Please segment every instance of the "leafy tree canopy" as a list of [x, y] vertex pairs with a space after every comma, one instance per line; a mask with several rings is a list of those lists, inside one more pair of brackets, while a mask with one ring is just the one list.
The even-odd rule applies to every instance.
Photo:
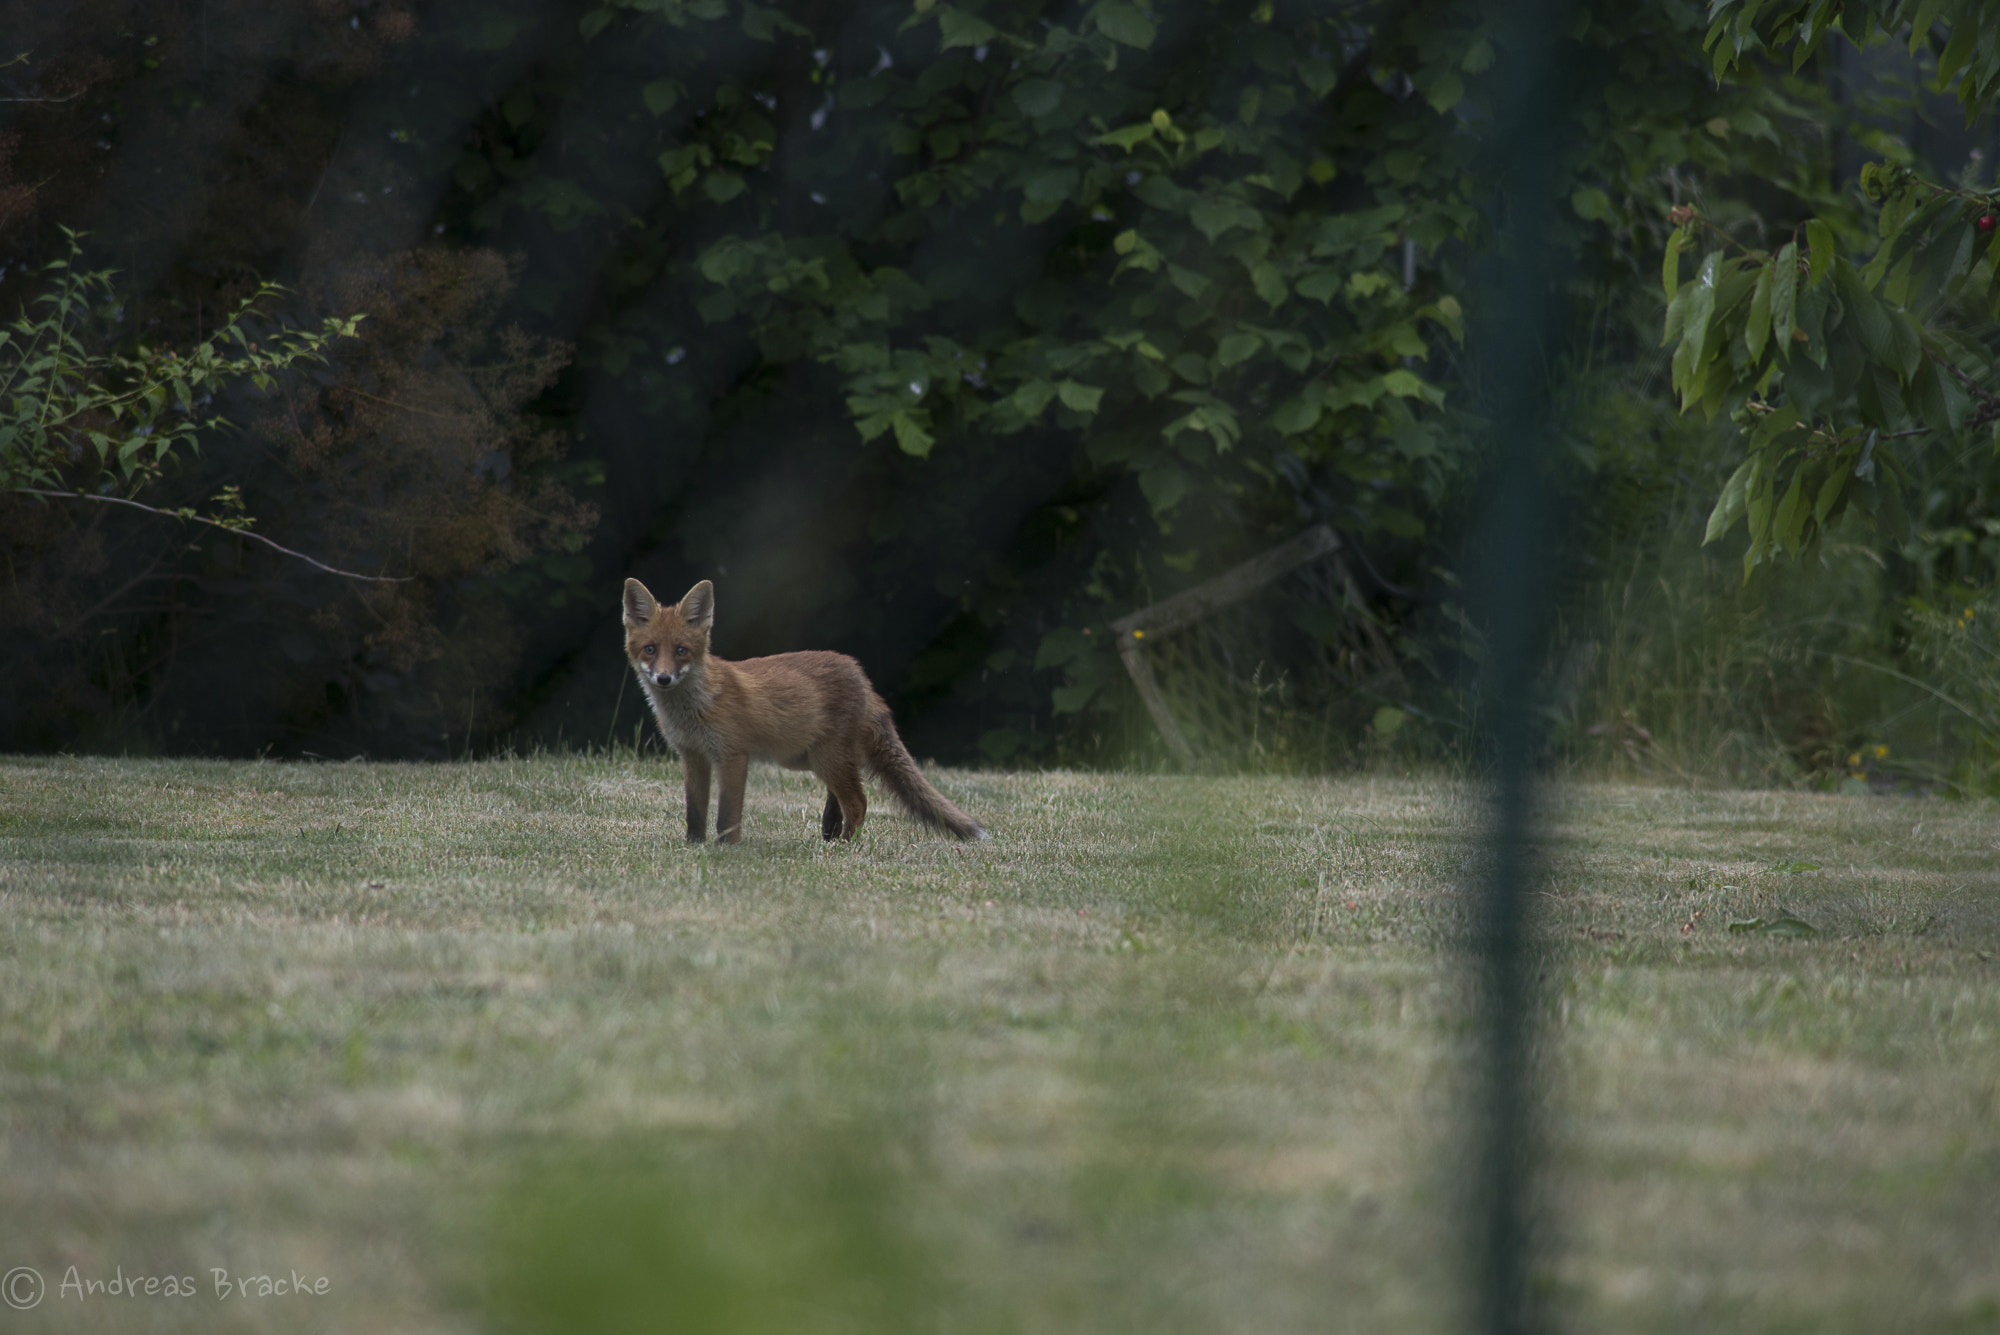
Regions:
[[[1907, 538], [1906, 471], [1895, 444], [1915, 440], [1954, 453], [1986, 443], [2000, 448], [2000, 397], [1995, 384], [1995, 318], [2000, 315], [2000, 192], [1969, 177], [1956, 183], [1930, 180], [1906, 150], [1861, 168], [1865, 210], [1842, 198], [1818, 200], [1820, 216], [1803, 217], [1767, 245], [1748, 245], [1687, 208], [1665, 251], [1666, 342], [1673, 346], [1673, 384], [1684, 406], [1729, 413], [1742, 428], [1748, 456], [1730, 477], [1708, 521], [1711, 542], [1745, 519], [1750, 534], [1744, 572], [1766, 559], [1810, 551], [1853, 509], [1892, 540]], [[1928, 60], [1933, 87], [1955, 91], [1969, 120], [1987, 111], [2000, 84], [2000, 50], [1991, 7], [1979, 3], [1757, 4], [1731, 0], [1718, 5], [1707, 38], [1718, 74], [1740, 75], [1760, 57], [1802, 66], [1839, 34], [1858, 44], [1892, 34]], [[1692, 278], [1681, 280], [1680, 256], [1699, 255]]]
[[[1962, 313], [1986, 288], [1977, 182], [1954, 182], [1940, 205], [1911, 154], [1871, 171], [1872, 214], [1843, 185], [1843, 143], [1891, 144], [1830, 78], [1832, 15], [1856, 41], [1912, 22], [1937, 78], [1983, 107], [1993, 58], [1979, 4], [1583, 3], [1568, 37], [1588, 53], [1573, 120], [1546, 130], [1566, 206], [1553, 235], [1518, 236], [1487, 153], [1495, 75], [1514, 57], [1478, 3], [1096, 2], [644, 0], [317, 5], [283, 16], [251, 0], [207, 0], [204, 21], [159, 25], [126, 0], [97, 0], [21, 37], [38, 62], [0, 142], [0, 225], [27, 251], [59, 222], [89, 226], [113, 255], [136, 249], [134, 319], [178, 321], [194, 342], [253, 274], [281, 278], [332, 313], [370, 315], [324, 377], [287, 381], [284, 407], [162, 489], [236, 481], [271, 531], [320, 535], [330, 514], [359, 550], [435, 554], [392, 610], [342, 611], [292, 592], [291, 655], [350, 716], [450, 736], [449, 650], [475, 622], [512, 647], [492, 727], [547, 706], [609, 654], [596, 594], [627, 573], [732, 573], [735, 653], [827, 643], [861, 651], [905, 708], [933, 706], [945, 754], [983, 734], [994, 757], [1020, 746], [1087, 755], [1121, 677], [1103, 623], [1319, 520], [1353, 534], [1393, 581], [1436, 583], [1476, 499], [1481, 368], [1460, 338], [1473, 320], [1505, 330], [1477, 275], [1532, 246], [1564, 255], [1581, 334], [1546, 363], [1650, 366], [1659, 342], [1661, 254], [1668, 253], [1673, 386], [1685, 403], [1742, 417], [1751, 456], [1717, 514], [1751, 518], [1753, 555], [1803, 549], [1845, 509], [1892, 527], [1903, 431], [1978, 428], [1989, 365]], [[1665, 438], [1628, 405], [1566, 440], [1586, 472], [1628, 473]], [[192, 185], [172, 210], [149, 209], [161, 170]], [[106, 582], [36, 604], [93, 607], [117, 582]], [[164, 637], [190, 602], [133, 616]], [[316, 703], [286, 737], [341, 727]], [[83, 536], [37, 529], [45, 554]]]

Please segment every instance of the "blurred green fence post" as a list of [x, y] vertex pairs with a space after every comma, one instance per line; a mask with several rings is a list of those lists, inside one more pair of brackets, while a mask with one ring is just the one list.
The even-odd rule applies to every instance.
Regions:
[[1535, 745], [1531, 697], [1545, 636], [1556, 551], [1544, 452], [1552, 401], [1549, 373], [1561, 338], [1563, 249], [1554, 228], [1559, 163], [1570, 133], [1579, 48], [1569, 37], [1575, 7], [1571, 0], [1518, 0], [1494, 7], [1495, 48], [1501, 53], [1487, 199], [1499, 236], [1474, 305], [1473, 357], [1486, 387], [1481, 405], [1490, 423], [1488, 503], [1473, 539], [1471, 604], [1484, 629], [1489, 657], [1481, 692], [1493, 778], [1490, 834], [1475, 921], [1479, 965], [1483, 1061], [1472, 1118], [1475, 1207], [1469, 1217], [1474, 1330], [1503, 1335], [1539, 1329], [1528, 1280], [1535, 1253], [1531, 1209], [1536, 1131], [1530, 1113], [1530, 978], [1525, 895], [1533, 857], [1532, 776]]

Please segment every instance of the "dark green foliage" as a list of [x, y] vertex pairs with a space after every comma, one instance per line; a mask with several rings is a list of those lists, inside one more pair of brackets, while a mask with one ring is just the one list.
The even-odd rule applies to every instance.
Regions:
[[1952, 85], [1969, 121], [1984, 111], [2000, 88], [2000, 18], [1985, 0], [1741, 0], [1716, 0], [1706, 40], [1718, 77], [1759, 58], [1786, 60], [1795, 71], [1826, 50], [1836, 35], [1860, 46], [1881, 35], [1907, 43], [1910, 54], [1928, 53], [1934, 61], [1934, 83], [1942, 90]]
[[[1457, 755], [1470, 708], [1458, 668], [1478, 654], [1448, 602], [1481, 492], [1478, 429], [1491, 388], [1457, 341], [1468, 303], [1477, 269], [1552, 250], [1583, 334], [1538, 362], [1618, 373], [1633, 389], [1613, 404], [1565, 398], [1580, 416], [1615, 417], [1654, 392], [1661, 252], [1687, 206], [1728, 237], [1713, 300], [1674, 371], [1687, 400], [1733, 406], [1750, 373], [1782, 363], [1801, 405], [1879, 433], [1866, 478], [1857, 426], [1832, 450], [1773, 436], [1739, 489], [1770, 550], [1805, 549], [1846, 511], [1976, 534], [1986, 512], [1896, 433], [1979, 421], [1976, 394], [1856, 293], [1945, 309], [1912, 338], [1977, 378], [1965, 294], [1983, 271], [1903, 169], [1938, 179], [1881, 128], [1885, 98], [1850, 99], [1817, 28], [1802, 64], [1754, 58], [1793, 39], [1766, 5], [1736, 59], [1735, 11], [1685, 0], [1587, 5], [1568, 36], [1589, 53], [1573, 124], [1548, 127], [1561, 210], [1542, 235], [1519, 235], [1490, 159], [1492, 81], [1511, 56], [1478, 5], [1034, 3], [390, 3], [276, 11], [241, 0], [149, 8], [102, 0], [21, 26], [22, 64], [0, 135], [0, 223], [15, 254], [52, 255], [59, 223], [86, 227], [130, 285], [130, 324], [161, 345], [191, 346], [265, 278], [301, 292], [294, 320], [370, 311], [356, 347], [319, 382], [232, 411], [255, 435], [204, 439], [200, 465], [161, 477], [150, 499], [172, 510], [236, 485], [262, 533], [350, 568], [417, 575], [399, 594], [364, 594], [148, 530], [8, 514], [8, 623], [69, 645], [30, 674], [8, 673], [7, 744], [450, 753], [505, 738], [594, 743], [631, 736], [610, 593], [630, 573], [668, 590], [717, 579], [725, 655], [825, 646], [858, 654], [895, 705], [920, 756], [1101, 763], [1160, 753], [1107, 641], [1106, 623], [1323, 521], [1370, 558], [1369, 610], [1405, 660], [1409, 699], [1358, 702], [1354, 718], [1409, 706], [1398, 748]], [[1647, 546], [1697, 467], [1650, 425], [1625, 441], [1577, 429], [1566, 589]], [[1851, 142], [1894, 161], [1868, 179], [1906, 224], [1910, 247], [1873, 268], [1861, 237], [1877, 216], [1841, 183]], [[1383, 744], [1350, 727], [1326, 731], [1315, 764]], [[1849, 259], [1813, 269], [1810, 218]], [[1981, 566], [1923, 596], [1960, 608]], [[456, 275], [484, 295], [433, 319]], [[1780, 281], [1793, 231], [1808, 272]], [[1850, 376], [1851, 353], [1896, 370]]]
[[271, 347], [261, 348], [247, 328], [254, 304], [270, 304], [283, 290], [267, 283], [234, 310], [222, 328], [186, 353], [137, 345], [130, 354], [101, 351], [104, 325], [119, 318], [120, 302], [111, 273], [84, 271], [79, 240], [67, 232], [68, 253], [43, 267], [45, 289], [11, 325], [0, 329], [0, 490], [61, 488], [69, 480], [94, 490], [105, 482], [136, 491], [157, 479], [174, 459], [177, 447], [194, 448], [199, 435], [225, 424], [209, 405], [237, 379], [267, 390], [294, 364], [325, 362], [324, 350], [338, 338], [354, 336], [358, 318], [329, 318], [319, 332], [296, 333], [282, 327], [262, 334]]

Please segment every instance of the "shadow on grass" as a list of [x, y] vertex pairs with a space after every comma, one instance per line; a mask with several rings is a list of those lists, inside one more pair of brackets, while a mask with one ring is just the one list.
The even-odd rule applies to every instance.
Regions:
[[676, 1135], [674, 1144], [635, 1135], [529, 1154], [493, 1206], [477, 1303], [493, 1329], [523, 1335], [638, 1335], [806, 1335], [951, 1329], [999, 1333], [1014, 1325], [998, 1312], [970, 1313], [951, 1247], [918, 1227], [910, 1168], [896, 1147], [864, 1132], [794, 1129], [789, 1136], [728, 1130]]

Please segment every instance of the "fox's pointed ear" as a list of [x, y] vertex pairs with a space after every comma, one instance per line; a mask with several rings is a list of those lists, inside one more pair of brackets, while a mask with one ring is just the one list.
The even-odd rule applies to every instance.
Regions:
[[711, 581], [703, 580], [692, 587], [679, 603], [679, 610], [684, 621], [691, 626], [707, 627], [712, 624], [714, 605], [714, 590]]
[[658, 608], [658, 602], [639, 580], [628, 578], [624, 585], [623, 600], [624, 619], [626, 624], [633, 627], [642, 625], [651, 620]]

